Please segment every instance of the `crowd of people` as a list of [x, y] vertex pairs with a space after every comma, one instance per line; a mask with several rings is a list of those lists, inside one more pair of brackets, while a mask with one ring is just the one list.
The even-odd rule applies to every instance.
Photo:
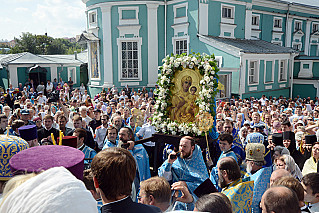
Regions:
[[[16, 88], [9, 87], [1, 97], [0, 104], [0, 174], [0, 212], [128, 212], [167, 212], [181, 210], [207, 212], [276, 212], [319, 212], [319, 175], [318, 170], [319, 148], [319, 99], [302, 98], [268, 97], [242, 99], [233, 97], [228, 100], [216, 101], [216, 123], [209, 133], [209, 147], [204, 149], [199, 146], [197, 138], [187, 136], [181, 137], [178, 147], [171, 147], [168, 140], [162, 156], [158, 156], [155, 142], [149, 141], [142, 144], [137, 140], [150, 137], [157, 131], [152, 124], [152, 117], [155, 111], [156, 89], [148, 88], [103, 88], [102, 92], [91, 97], [83, 84], [80, 88], [74, 88], [71, 77], [68, 82], [58, 81], [42, 83], [35, 87], [31, 79], [23, 86]], [[60, 159], [73, 150], [58, 150], [46, 148], [57, 144], [72, 146], [79, 152], [70, 153], [73, 162], [62, 164]], [[43, 152], [47, 152], [49, 167], [41, 160]], [[52, 156], [55, 152], [65, 154], [56, 160]], [[164, 161], [156, 172], [155, 161]], [[60, 191], [68, 185], [72, 185], [64, 194]], [[35, 167], [30, 174], [20, 174], [27, 171], [31, 167]], [[14, 151], [7, 149], [11, 145], [19, 148]], [[34, 198], [30, 196], [39, 192]], [[81, 158], [84, 166], [80, 165]], [[50, 204], [55, 201], [55, 205]]]

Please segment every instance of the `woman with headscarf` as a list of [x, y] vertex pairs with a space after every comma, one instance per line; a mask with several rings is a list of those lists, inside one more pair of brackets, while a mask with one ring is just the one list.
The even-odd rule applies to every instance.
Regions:
[[317, 171], [319, 156], [319, 142], [317, 142], [313, 144], [311, 151], [311, 155], [312, 155], [305, 163], [304, 167], [302, 171], [302, 174], [305, 175], [309, 173], [315, 172], [319, 172]]
[[293, 158], [289, 155], [284, 154], [275, 161], [276, 167], [276, 169], [284, 169], [290, 172], [292, 176], [300, 181], [302, 181], [301, 180], [303, 176], [298, 166], [295, 162]]
[[293, 158], [300, 169], [302, 169], [305, 162], [305, 159], [301, 152], [296, 149], [295, 135], [293, 132], [289, 131], [285, 131], [284, 133], [283, 131], [283, 144], [290, 152], [291, 157], [293, 157]]

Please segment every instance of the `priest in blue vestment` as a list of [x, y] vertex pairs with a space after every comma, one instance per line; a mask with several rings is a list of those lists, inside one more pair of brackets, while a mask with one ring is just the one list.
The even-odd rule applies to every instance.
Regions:
[[116, 128], [113, 126], [109, 126], [107, 129], [106, 133], [106, 137], [104, 141], [104, 144], [102, 150], [107, 149], [105, 148], [117, 147], [118, 143], [117, 136], [118, 136], [118, 132]]
[[255, 213], [261, 213], [260, 203], [262, 196], [268, 187], [270, 183], [270, 179], [272, 171], [272, 166], [267, 167], [266, 165], [265, 156], [266, 155], [265, 151], [265, 147], [263, 144], [259, 143], [248, 143], [246, 146], [246, 162], [247, 168], [246, 170], [249, 177], [244, 180], [253, 181], [254, 181], [254, 189], [253, 193], [252, 212]]
[[[171, 183], [180, 181], [184, 181], [187, 185], [188, 189], [192, 194], [195, 200], [197, 199], [196, 195], [193, 193], [195, 189], [209, 177], [205, 163], [203, 159], [202, 153], [200, 147], [196, 145], [194, 139], [189, 136], [185, 136], [180, 140], [179, 151], [178, 153], [172, 152], [167, 159], [158, 170], [158, 175], [167, 179]], [[188, 206], [185, 204], [180, 203], [176, 206], [175, 210], [192, 210], [193, 206]]]
[[[219, 141], [219, 146], [222, 152], [218, 160], [217, 165], [222, 158], [227, 157], [231, 157], [237, 161], [237, 157], [233, 150], [232, 149], [233, 137], [231, 134], [225, 133], [223, 133], [218, 136]], [[219, 180], [217, 168], [217, 166], [213, 167], [210, 175], [210, 179], [218, 191], [220, 191], [222, 190], [219, 186], [218, 184]]]

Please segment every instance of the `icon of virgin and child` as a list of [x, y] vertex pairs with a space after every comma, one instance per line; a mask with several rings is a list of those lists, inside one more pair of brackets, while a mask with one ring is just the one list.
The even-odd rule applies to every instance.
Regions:
[[198, 113], [199, 109], [198, 105], [196, 105], [195, 101], [198, 97], [199, 80], [201, 77], [199, 73], [193, 70], [189, 70], [187, 74], [183, 74], [187, 71], [184, 70], [176, 73], [174, 81], [175, 86], [172, 89], [172, 93], [170, 113], [170, 119], [176, 121], [180, 123], [187, 123], [195, 121], [195, 115]]

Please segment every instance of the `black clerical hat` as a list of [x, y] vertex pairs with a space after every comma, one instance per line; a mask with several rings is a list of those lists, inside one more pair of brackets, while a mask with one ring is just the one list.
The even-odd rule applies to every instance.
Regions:
[[311, 145], [315, 143], [316, 141], [317, 143], [317, 139], [316, 135], [305, 135], [305, 144], [310, 144]]
[[272, 136], [272, 143], [273, 143], [277, 146], [283, 146], [283, 134], [281, 133], [274, 133]]

